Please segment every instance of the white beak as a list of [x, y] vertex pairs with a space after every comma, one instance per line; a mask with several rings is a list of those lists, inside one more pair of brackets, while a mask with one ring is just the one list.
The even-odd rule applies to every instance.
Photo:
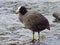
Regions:
[[19, 13], [19, 10], [17, 8], [16, 13]]
[[16, 13], [19, 13], [19, 9], [22, 7], [20, 5], [16, 11]]

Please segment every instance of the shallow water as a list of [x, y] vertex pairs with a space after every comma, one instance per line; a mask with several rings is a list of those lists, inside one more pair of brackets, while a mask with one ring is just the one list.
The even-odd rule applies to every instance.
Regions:
[[[60, 45], [60, 23], [59, 22], [55, 22], [54, 23], [55, 19], [52, 15], [54, 11], [59, 11], [60, 9], [60, 2], [49, 2], [41, 1], [37, 0], [35, 1], [29, 0], [31, 1], [27, 0], [29, 1], [25, 0], [26, 1], [20, 0], [21, 1], [17, 0], [18, 1], [14, 0], [9, 0], [3, 1], [5, 0], [0, 0], [0, 45], [55, 45]], [[19, 21], [18, 16], [19, 15], [15, 13], [17, 12], [15, 12], [18, 6], [20, 6], [21, 5], [25, 5], [29, 11], [31, 9], [37, 10], [45, 16], [48, 20], [50, 24], [50, 31], [48, 30], [47, 29], [41, 32], [40, 31], [41, 35], [42, 35], [44, 36], [40, 39], [39, 44], [37, 43], [39, 42], [35, 41], [34, 44], [30, 42], [32, 33], [33, 32], [28, 29], [24, 29], [23, 27], [25, 26]], [[35, 39], [37, 39], [37, 35], [38, 36], [36, 32], [35, 37]]]

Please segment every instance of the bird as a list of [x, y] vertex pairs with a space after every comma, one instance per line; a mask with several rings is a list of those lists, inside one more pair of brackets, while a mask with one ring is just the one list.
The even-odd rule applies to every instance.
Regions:
[[54, 17], [58, 20], [60, 20], [60, 13], [58, 12], [54, 12], [53, 14], [53, 18]]
[[19, 16], [18, 16], [20, 21], [24, 24], [26, 28], [31, 30], [32, 32], [32, 41], [34, 41], [34, 36], [35, 32], [38, 32], [38, 40], [40, 40], [40, 32], [46, 29], [50, 30], [50, 27], [49, 22], [46, 17], [43, 16], [40, 12], [33, 10], [28, 11], [26, 7], [24, 6], [19, 6], [17, 10], [16, 11], [17, 14], [18, 12]]

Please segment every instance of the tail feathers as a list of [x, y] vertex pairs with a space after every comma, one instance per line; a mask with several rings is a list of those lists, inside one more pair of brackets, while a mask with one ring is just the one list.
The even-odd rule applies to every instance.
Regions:
[[47, 29], [50, 30], [50, 26], [48, 26]]

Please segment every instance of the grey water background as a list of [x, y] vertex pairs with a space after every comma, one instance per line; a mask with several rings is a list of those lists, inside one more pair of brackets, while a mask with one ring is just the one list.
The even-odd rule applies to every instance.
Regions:
[[[60, 45], [60, 23], [58, 22], [53, 21], [56, 19], [52, 16], [53, 12], [58, 11], [60, 11], [60, 2], [58, 1], [52, 2], [48, 2], [44, 0], [41, 1], [37, 0], [32, 0], [34, 1], [30, 0], [0, 0], [0, 45], [34, 45], [30, 43], [26, 43], [32, 39], [32, 31], [28, 30], [30, 29], [26, 29], [22, 28], [25, 26], [19, 21], [18, 16], [19, 15], [15, 13], [17, 12], [15, 12], [18, 7], [22, 5], [26, 6], [28, 10], [29, 10], [33, 9], [38, 11], [44, 15], [48, 20], [50, 25], [50, 31], [46, 29], [44, 31], [40, 32], [41, 34], [42, 36], [43, 34], [43, 38], [40, 39], [40, 45]], [[36, 32], [35, 34], [35, 39], [37, 39], [37, 35], [38, 36]], [[36, 43], [35, 45], [37, 45]]]

